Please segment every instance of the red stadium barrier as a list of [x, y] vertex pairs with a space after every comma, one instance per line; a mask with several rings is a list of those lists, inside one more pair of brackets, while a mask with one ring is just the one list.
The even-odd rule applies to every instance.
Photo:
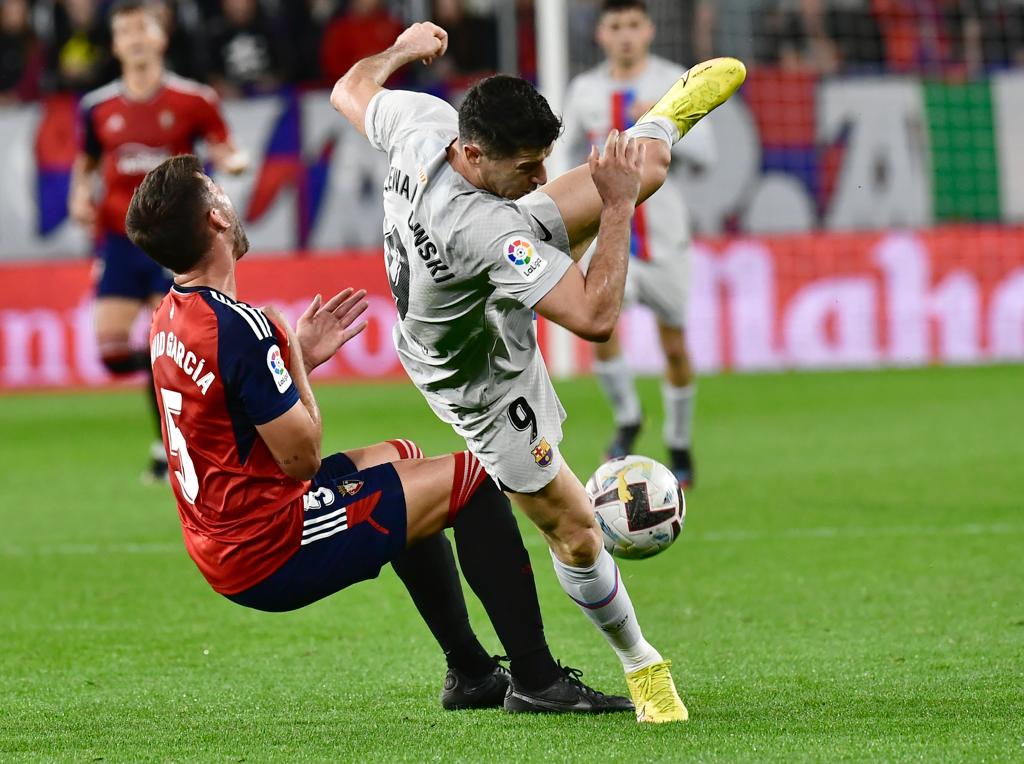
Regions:
[[[99, 362], [91, 324], [91, 287], [90, 266], [84, 262], [44, 263], [0, 267], [0, 389], [75, 386], [109, 384], [111, 380]], [[239, 297], [256, 305], [274, 303], [294, 322], [318, 290], [327, 296], [347, 286], [364, 287], [369, 292], [368, 329], [317, 371], [316, 377], [340, 379], [395, 377], [403, 375], [389, 335], [395, 319], [394, 303], [389, 291], [380, 253], [374, 250], [348, 252], [343, 255], [296, 257], [246, 257], [238, 276]], [[141, 318], [137, 329], [140, 342], [145, 336], [148, 322]]]
[[[688, 337], [697, 366], [703, 371], [979, 363], [1024, 359], [1024, 228], [960, 226], [913, 233], [827, 234], [704, 242], [697, 247], [692, 267]], [[110, 383], [96, 356], [91, 326], [89, 265], [82, 263], [53, 263], [0, 267], [0, 389], [77, 386]], [[239, 272], [239, 295], [253, 304], [275, 303], [294, 321], [317, 290], [327, 294], [349, 285], [369, 290], [369, 329], [316, 373], [322, 379], [359, 379], [403, 376], [389, 336], [396, 317], [379, 251], [367, 250], [324, 256], [247, 258]], [[635, 365], [641, 370], [657, 369], [659, 358], [647, 316], [632, 311], [624, 324], [625, 344]], [[589, 350], [580, 342], [575, 353], [578, 369], [589, 367]]]

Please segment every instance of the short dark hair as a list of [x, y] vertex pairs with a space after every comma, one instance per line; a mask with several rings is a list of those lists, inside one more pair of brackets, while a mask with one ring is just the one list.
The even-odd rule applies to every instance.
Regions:
[[545, 149], [561, 134], [562, 122], [552, 111], [545, 98], [525, 79], [504, 75], [496, 75], [480, 81], [468, 92], [459, 109], [459, 135], [461, 142], [477, 142], [487, 155], [494, 157], [510, 157], [525, 149]]
[[202, 163], [195, 155], [179, 155], [166, 160], [148, 173], [133, 194], [126, 218], [126, 230], [132, 242], [158, 263], [176, 273], [183, 273], [192, 269], [204, 256], [212, 242], [212, 233], [206, 223], [207, 214], [213, 206], [213, 200], [206, 184]]
[[602, 15], [608, 13], [632, 10], [639, 10], [646, 14], [648, 13], [648, 8], [645, 0], [603, 0], [600, 13]]
[[111, 6], [108, 15], [108, 19], [112, 22], [116, 16], [141, 11], [145, 12], [157, 17], [157, 13], [153, 0], [117, 0]]

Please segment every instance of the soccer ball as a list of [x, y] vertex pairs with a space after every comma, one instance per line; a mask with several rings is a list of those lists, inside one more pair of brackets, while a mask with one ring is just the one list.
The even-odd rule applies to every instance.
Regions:
[[685, 500], [678, 482], [668, 468], [653, 459], [635, 455], [628, 456], [607, 461], [595, 471], [586, 484], [586, 490], [594, 506], [597, 520], [602, 532], [605, 548], [614, 556], [630, 559], [646, 558], [660, 553], [671, 545], [680, 533], [685, 519]]

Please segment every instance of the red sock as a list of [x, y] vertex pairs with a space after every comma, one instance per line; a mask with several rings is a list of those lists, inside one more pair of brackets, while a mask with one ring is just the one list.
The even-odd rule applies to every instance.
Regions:
[[455, 463], [454, 476], [448, 515], [448, 526], [452, 525], [458, 512], [462, 509], [487, 477], [486, 473], [482, 465], [474, 455], [467, 451], [454, 453]]
[[398, 439], [396, 440], [388, 440], [387, 443], [391, 445], [398, 451], [399, 459], [419, 459], [424, 458], [424, 454], [417, 444], [407, 439]]

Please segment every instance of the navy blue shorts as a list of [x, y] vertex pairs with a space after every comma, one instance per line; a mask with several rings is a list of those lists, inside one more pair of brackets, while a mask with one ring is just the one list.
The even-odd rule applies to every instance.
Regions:
[[339, 453], [324, 459], [305, 497], [304, 525], [301, 546], [281, 567], [261, 582], [240, 593], [226, 596], [236, 603], [262, 611], [283, 612], [303, 607], [360, 581], [376, 578], [382, 567], [404, 552], [406, 544], [406, 506], [403, 488], [395, 468], [389, 463], [359, 471], [345, 454]]
[[146, 302], [154, 295], [163, 295], [169, 291], [173, 283], [171, 272], [159, 265], [131, 242], [127, 236], [108, 233], [100, 243], [98, 253], [101, 268], [96, 286], [97, 297], [124, 297]]

